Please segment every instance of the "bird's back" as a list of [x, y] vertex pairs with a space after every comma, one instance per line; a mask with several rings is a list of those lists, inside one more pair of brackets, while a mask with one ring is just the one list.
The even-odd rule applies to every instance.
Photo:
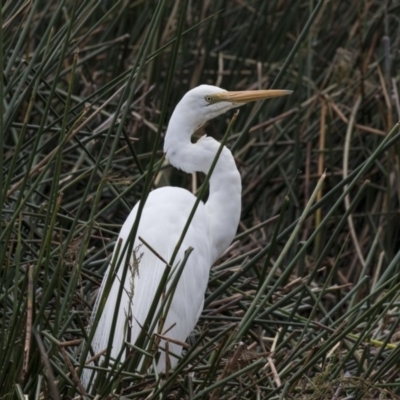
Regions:
[[[195, 202], [196, 198], [188, 190], [172, 187], [164, 187], [151, 192], [144, 207], [133, 248], [134, 254], [130, 261], [127, 277], [125, 281], [120, 307], [115, 310], [124, 262], [120, 262], [120, 266], [107, 300], [92, 343], [93, 351], [97, 353], [107, 348], [113, 314], [118, 313], [118, 320], [113, 339], [112, 358], [117, 357], [125, 340], [127, 340], [127, 319], [130, 314], [132, 318], [129, 342], [135, 343], [146, 318], [166, 266], [165, 262], [156, 255], [161, 256], [165, 261], [169, 262]], [[183, 259], [185, 250], [192, 246], [193, 250], [186, 263], [176, 289], [162, 332], [167, 337], [184, 342], [193, 329], [203, 308], [204, 294], [207, 285], [211, 263], [209, 228], [209, 223], [204, 204], [200, 203], [175, 260], [174, 265]], [[137, 214], [138, 203], [131, 212], [121, 229], [118, 240], [122, 239], [121, 250], [127, 241]], [[180, 355], [182, 347], [170, 342], [168, 346], [170, 352]], [[158, 365], [158, 371], [165, 371], [165, 354], [161, 353]], [[107, 278], [108, 272], [104, 279], [98, 298], [100, 298]], [[171, 367], [175, 365], [178, 360], [170, 355]], [[154, 251], [150, 250], [139, 238], [143, 239]], [[83, 380], [88, 379], [88, 373], [84, 373]], [[95, 312], [98, 306], [96, 302]]]

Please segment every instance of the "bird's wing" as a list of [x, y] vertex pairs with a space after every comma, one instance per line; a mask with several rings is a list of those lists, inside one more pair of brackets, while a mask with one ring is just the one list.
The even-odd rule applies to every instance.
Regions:
[[[127, 326], [131, 325], [129, 342], [134, 343], [138, 337], [141, 327], [144, 323], [166, 266], [164, 261], [159, 256], [168, 262], [174, 250], [195, 201], [195, 197], [189, 192], [181, 188], [166, 187], [151, 192], [144, 208], [135, 240], [126, 280], [121, 282], [122, 273], [124, 262], [122, 261], [100, 318], [92, 344], [95, 353], [107, 348], [113, 317], [116, 313], [118, 317], [113, 340], [112, 357], [117, 357], [124, 342], [127, 338]], [[207, 214], [202, 203], [200, 203], [175, 260], [175, 265], [183, 259], [185, 250], [192, 246], [193, 250], [185, 266], [175, 291], [174, 297], [164, 324], [163, 334], [183, 343], [193, 329], [199, 317], [209, 276], [209, 270], [211, 262]], [[137, 214], [137, 204], [128, 217], [121, 230], [119, 237], [122, 241], [121, 249], [127, 241]], [[124, 287], [120, 304], [116, 310], [117, 299], [121, 283]], [[182, 347], [169, 344], [170, 351], [180, 354]], [[101, 298], [108, 272], [104, 279], [98, 298]], [[138, 239], [142, 238], [154, 250], [150, 249]], [[160, 359], [159, 365], [164, 362]]]

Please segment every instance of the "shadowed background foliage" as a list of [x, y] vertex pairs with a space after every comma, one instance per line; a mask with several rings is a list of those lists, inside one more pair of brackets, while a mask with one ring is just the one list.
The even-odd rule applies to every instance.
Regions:
[[[81, 371], [80, 348], [85, 345], [92, 306], [121, 225], [134, 204], [153, 188], [172, 184], [195, 192], [205, 177], [187, 175], [170, 167], [162, 158], [162, 139], [171, 111], [186, 91], [204, 82], [232, 90], [278, 88], [294, 90], [293, 96], [242, 107], [227, 144], [233, 150], [243, 181], [243, 209], [237, 240], [212, 269], [203, 312], [191, 345], [174, 375], [135, 374], [133, 365], [126, 364], [119, 373], [105, 371], [97, 392], [104, 398], [165, 398], [334, 399], [400, 398], [399, 359], [400, 252], [399, 243], [400, 134], [396, 123], [400, 117], [399, 78], [400, 5], [395, 1], [263, 0], [187, 1], [48, 1], [2, 0], [0, 108], [0, 176], [1, 187], [0, 264], [0, 399], [78, 398], [86, 393], [78, 381]], [[206, 133], [221, 140], [233, 114], [209, 122], [196, 133], [197, 138]]]

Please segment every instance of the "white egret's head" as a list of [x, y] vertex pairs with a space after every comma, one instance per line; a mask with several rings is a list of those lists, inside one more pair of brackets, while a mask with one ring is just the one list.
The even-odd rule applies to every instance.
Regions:
[[248, 102], [283, 96], [292, 93], [290, 90], [262, 90], [240, 91], [230, 92], [215, 86], [207, 85], [201, 85], [187, 92], [183, 97], [176, 107], [170, 119], [164, 142], [164, 150], [167, 154], [167, 158], [178, 167], [188, 172], [191, 170], [182, 166], [187, 163], [184, 159], [188, 156], [184, 146], [190, 144], [190, 138], [196, 129], [197, 129], [207, 121], [220, 115], [233, 108], [239, 107]]
[[183, 120], [191, 124], [195, 129], [205, 123], [205, 122], [222, 114], [233, 108], [239, 107], [249, 102], [288, 95], [293, 92], [286, 90], [262, 90], [240, 91], [230, 92], [215, 86], [207, 85], [200, 85], [186, 93], [178, 104], [174, 112], [174, 117], [178, 117]]

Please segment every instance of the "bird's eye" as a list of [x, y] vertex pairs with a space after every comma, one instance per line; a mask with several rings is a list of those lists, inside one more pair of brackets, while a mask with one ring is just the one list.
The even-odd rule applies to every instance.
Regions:
[[207, 103], [211, 103], [212, 101], [212, 97], [211, 96], [207, 96], [206, 95], [205, 100]]

